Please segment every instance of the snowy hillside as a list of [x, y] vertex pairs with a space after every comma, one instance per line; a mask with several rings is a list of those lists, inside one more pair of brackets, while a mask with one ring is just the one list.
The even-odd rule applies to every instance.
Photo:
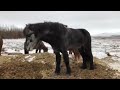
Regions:
[[92, 35], [95, 37], [107, 37], [116, 36], [120, 35], [120, 32], [116, 32], [118, 33], [104, 33]]

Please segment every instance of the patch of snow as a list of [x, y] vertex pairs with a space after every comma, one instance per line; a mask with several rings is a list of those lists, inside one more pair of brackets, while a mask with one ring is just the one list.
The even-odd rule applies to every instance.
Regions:
[[24, 54], [24, 50], [23, 49], [19, 51], [20, 53]]
[[8, 49], [4, 51], [7, 53], [9, 52], [10, 53], [19, 53], [19, 52], [12, 49]]
[[33, 60], [35, 57], [35, 56], [30, 58], [29, 57], [28, 62], [34, 61]]
[[29, 58], [31, 55], [27, 55], [29, 56], [25, 56], [25, 59]]
[[32, 60], [36, 57], [34, 56], [29, 55], [24, 57], [26, 58], [25, 59], [29, 62], [34, 61]]
[[74, 56], [71, 54], [68, 56], [71, 58]]
[[112, 57], [112, 59], [116, 61], [120, 61], [120, 57]]
[[[4, 48], [4, 52], [9, 53], [20, 53], [24, 54], [24, 45], [25, 39], [3, 39], [3, 47], [1, 48]], [[53, 49], [52, 49], [51, 45], [45, 42], [42, 43], [46, 44], [44, 45], [48, 47], [48, 51], [49, 53], [53, 53]], [[35, 49], [31, 51], [28, 52], [31, 54], [35, 53]], [[44, 50], [40, 51], [43, 52], [43, 51]]]
[[24, 47], [24, 45], [25, 39], [3, 39], [3, 48], [5, 48], [5, 50], [11, 49], [14, 50], [18, 51], [23, 49]]
[[93, 56], [98, 57], [96, 58], [101, 59], [107, 57], [107, 56], [108, 55], [103, 52], [93, 52]]
[[41, 61], [42, 64], [45, 64], [45, 61]]
[[118, 70], [120, 73], [120, 63], [116, 62], [112, 63], [108, 63], [108, 64], [110, 67], [111, 68], [115, 70]]

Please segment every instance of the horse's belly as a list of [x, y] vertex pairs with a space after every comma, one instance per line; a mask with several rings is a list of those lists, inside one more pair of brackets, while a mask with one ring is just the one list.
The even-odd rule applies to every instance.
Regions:
[[76, 49], [81, 48], [82, 45], [70, 45], [69, 44], [68, 49]]

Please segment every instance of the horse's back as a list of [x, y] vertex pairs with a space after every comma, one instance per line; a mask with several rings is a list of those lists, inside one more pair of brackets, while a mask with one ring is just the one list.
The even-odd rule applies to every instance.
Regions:
[[78, 29], [69, 28], [68, 31], [71, 35], [80, 36], [80, 37], [83, 36], [90, 36], [90, 34], [87, 30], [82, 28]]
[[85, 35], [83, 36], [89, 36], [90, 38], [90, 34], [86, 29], [80, 28], [82, 29], [77, 29]]
[[69, 46], [68, 44], [69, 48], [75, 48], [83, 46], [85, 46], [86, 44], [90, 44], [91, 39], [90, 34], [86, 29], [75, 29], [69, 28], [68, 31], [68, 36]]

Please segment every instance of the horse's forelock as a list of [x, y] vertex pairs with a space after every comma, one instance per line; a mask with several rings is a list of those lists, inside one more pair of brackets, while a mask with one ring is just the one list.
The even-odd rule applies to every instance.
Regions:
[[31, 31], [32, 31], [31, 28], [31, 24], [26, 24], [26, 25], [23, 31], [23, 34], [26, 35]]

